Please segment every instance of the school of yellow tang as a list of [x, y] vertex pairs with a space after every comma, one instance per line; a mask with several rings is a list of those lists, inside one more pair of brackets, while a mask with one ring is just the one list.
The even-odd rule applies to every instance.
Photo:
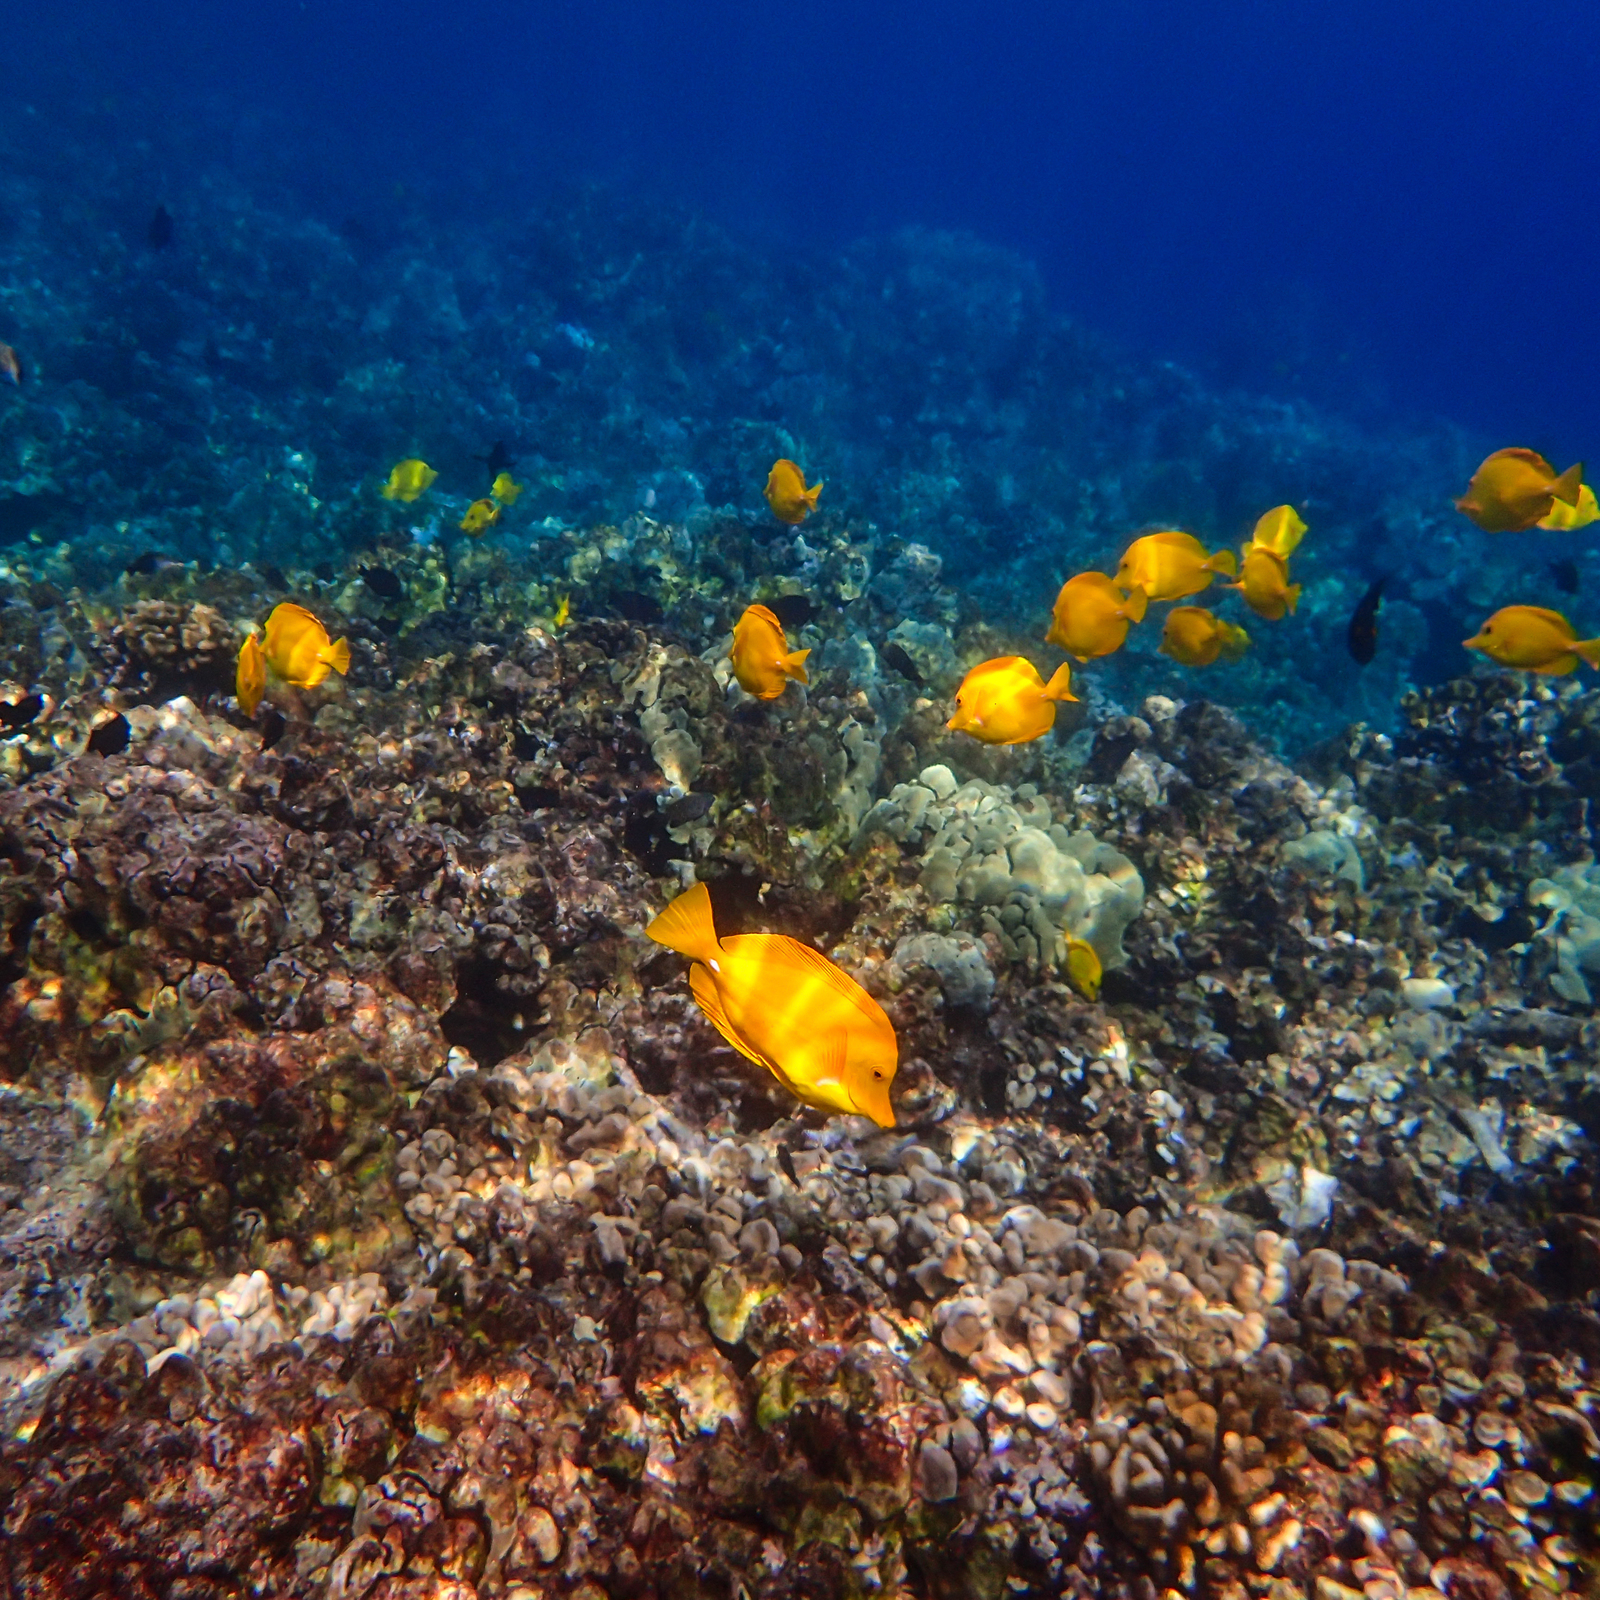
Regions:
[[[699, 1009], [733, 1049], [763, 1068], [801, 1102], [825, 1111], [860, 1115], [887, 1129], [896, 1125], [890, 1090], [898, 1068], [898, 1041], [888, 1016], [862, 985], [813, 947], [777, 932], [718, 936], [707, 885], [697, 882], [675, 898], [645, 929], [650, 938], [690, 959], [689, 988]], [[1046, 640], [1083, 664], [1118, 652], [1154, 604], [1168, 604], [1159, 650], [1185, 667], [1240, 660], [1252, 643], [1246, 629], [1188, 601], [1221, 577], [1255, 615], [1273, 624], [1295, 614], [1303, 586], [1290, 580], [1290, 562], [1309, 529], [1295, 508], [1285, 503], [1262, 514], [1236, 559], [1230, 550], [1208, 551], [1192, 533], [1166, 528], [1135, 537], [1112, 575], [1090, 570], [1068, 578], [1056, 596]], [[1481, 464], [1455, 506], [1487, 533], [1580, 529], [1600, 519], [1600, 505], [1577, 464], [1560, 473], [1531, 449], [1497, 450]], [[977, 662], [961, 680], [947, 728], [990, 745], [1026, 744], [1052, 731], [1059, 703], [1075, 701], [1070, 666], [1063, 662], [1047, 679], [1022, 655]], [[349, 669], [351, 651], [305, 608], [287, 602], [274, 608], [260, 636], [252, 628], [239, 650], [235, 689], [240, 707], [252, 718], [273, 681], [305, 690]], [[1464, 645], [1506, 667], [1551, 675], [1571, 673], [1581, 661], [1600, 668], [1600, 638], [1583, 640], [1559, 611], [1511, 604], [1496, 611]], [[750, 604], [734, 624], [728, 652], [732, 678], [756, 701], [779, 701], [793, 682], [806, 685], [808, 649], [791, 650], [782, 620], [766, 605]], [[773, 464], [763, 494], [777, 520], [796, 527], [817, 509], [822, 483], [807, 485], [799, 464], [784, 457]], [[480, 538], [522, 492], [508, 471], [499, 471], [488, 495], [472, 501], [458, 527]], [[380, 490], [385, 498], [411, 504], [428, 490], [439, 475], [419, 458], [399, 461]], [[1098, 997], [1103, 972], [1094, 948], [1074, 937], [1064, 963], [1069, 981], [1091, 1001]], [[563, 596], [552, 622], [559, 631], [570, 619], [569, 598]]]

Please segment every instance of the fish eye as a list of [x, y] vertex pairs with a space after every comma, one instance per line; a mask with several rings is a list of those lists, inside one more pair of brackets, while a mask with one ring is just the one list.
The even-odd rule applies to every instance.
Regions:
[[873, 1072], [874, 1079], [878, 1081], [882, 1081], [884, 1077], [883, 1072], [875, 1069]]

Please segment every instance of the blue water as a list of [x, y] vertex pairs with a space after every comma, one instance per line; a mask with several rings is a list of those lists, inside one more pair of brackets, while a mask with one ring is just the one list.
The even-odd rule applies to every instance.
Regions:
[[229, 131], [228, 159], [296, 175], [311, 203], [384, 194], [397, 180], [481, 206], [525, 207], [551, 180], [598, 176], [673, 198], [791, 250], [817, 249], [907, 222], [968, 229], [1036, 259], [1057, 307], [1135, 347], [1189, 362], [1214, 378], [1367, 410], [1438, 413], [1566, 460], [1593, 451], [1600, 410], [1589, 368], [1600, 316], [1591, 281], [1600, 225], [1591, 184], [1600, 147], [1590, 94], [1600, 60], [1600, 11], [1574, 0], [1511, 9], [1482, 0], [1273, 4], [1234, 0], [1182, 7], [1153, 0], [1001, 6], [969, 0], [918, 3], [511, 4], [295, 0], [282, 4], [25, 2], [7, 8], [7, 98], [48, 118], [66, 99], [117, 107], [121, 142], [196, 116]]

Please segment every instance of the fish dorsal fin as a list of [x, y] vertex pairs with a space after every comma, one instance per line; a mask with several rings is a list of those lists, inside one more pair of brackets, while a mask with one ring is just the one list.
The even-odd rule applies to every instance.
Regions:
[[769, 1071], [775, 1069], [740, 1036], [727, 1016], [713, 978], [708, 968], [698, 962], [690, 968], [689, 981], [693, 998], [707, 1018], [727, 1042], [738, 1052]]
[[1524, 608], [1528, 612], [1555, 626], [1565, 637], [1576, 638], [1576, 632], [1569, 620], [1562, 613], [1546, 608], [1529, 606]]
[[827, 957], [809, 945], [785, 935], [769, 935], [772, 942], [767, 957], [787, 962], [797, 969], [812, 975], [823, 981], [832, 992], [850, 1003], [867, 1019], [875, 1024], [886, 1020], [880, 1008], [864, 988]]
[[745, 616], [753, 617], [771, 624], [783, 636], [782, 624], [774, 612], [765, 605], [753, 604], [746, 608]]

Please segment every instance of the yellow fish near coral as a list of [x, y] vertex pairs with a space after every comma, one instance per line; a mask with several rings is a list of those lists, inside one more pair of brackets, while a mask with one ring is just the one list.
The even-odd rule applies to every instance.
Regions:
[[1307, 531], [1307, 525], [1291, 505], [1285, 504], [1269, 510], [1258, 519], [1252, 532], [1250, 544], [1270, 551], [1286, 560], [1298, 546]]
[[494, 500], [505, 506], [513, 505], [523, 491], [523, 486], [517, 483], [509, 472], [501, 471], [495, 478], [491, 487], [491, 494]]
[[1231, 661], [1239, 659], [1250, 646], [1250, 637], [1243, 628], [1220, 619], [1204, 607], [1175, 607], [1167, 616], [1160, 650], [1179, 663], [1188, 666], [1207, 666], [1213, 664], [1220, 656]]
[[1600, 518], [1600, 507], [1593, 489], [1586, 483], [1580, 486], [1576, 504], [1570, 506], [1561, 500], [1553, 498], [1549, 513], [1538, 521], [1536, 526], [1544, 530], [1569, 531], [1586, 527]]
[[645, 929], [650, 938], [690, 958], [690, 992], [703, 1013], [733, 1048], [767, 1070], [800, 1100], [826, 1110], [866, 1116], [883, 1128], [895, 1126], [889, 1090], [898, 1066], [898, 1043], [888, 1016], [860, 984], [812, 947], [782, 934], [748, 934], [717, 938], [709, 891], [699, 882], [671, 902]]
[[267, 619], [263, 647], [265, 663], [280, 680], [295, 687], [310, 688], [320, 684], [331, 670], [342, 676], [349, 671], [351, 656], [347, 640], [331, 641], [325, 627], [311, 612], [296, 604], [286, 602], [278, 605]]
[[458, 526], [471, 537], [479, 537], [500, 519], [502, 507], [491, 498], [480, 498], [471, 503]]
[[1102, 963], [1093, 946], [1075, 936], [1067, 939], [1066, 968], [1069, 980], [1076, 989], [1091, 1001], [1097, 1000], [1103, 977]]
[[552, 617], [552, 625], [558, 631], [565, 628], [571, 620], [571, 610], [570, 595], [563, 595]]
[[1575, 464], [1558, 475], [1547, 460], [1531, 449], [1513, 447], [1494, 452], [1482, 462], [1470, 480], [1467, 493], [1455, 501], [1456, 507], [1487, 533], [1520, 531], [1533, 527], [1552, 512], [1558, 502], [1577, 509], [1582, 485], [1582, 463]]
[[1045, 638], [1082, 662], [1111, 654], [1124, 646], [1129, 626], [1143, 621], [1148, 603], [1142, 589], [1124, 595], [1107, 575], [1097, 572], [1084, 572], [1069, 579], [1061, 588], [1053, 607], [1052, 624]]
[[1500, 609], [1485, 622], [1475, 636], [1462, 642], [1465, 647], [1485, 654], [1500, 665], [1548, 675], [1565, 675], [1575, 670], [1580, 659], [1592, 667], [1600, 667], [1600, 639], [1579, 640], [1569, 621], [1560, 612], [1532, 606], [1514, 605]]
[[1179, 530], [1154, 532], [1136, 539], [1124, 554], [1115, 577], [1116, 586], [1130, 593], [1138, 589], [1150, 601], [1177, 600], [1202, 591], [1220, 574], [1232, 577], [1236, 572], [1236, 562], [1231, 550], [1221, 550], [1209, 555], [1197, 538]]
[[796, 462], [782, 457], [772, 467], [763, 493], [775, 516], [780, 520], [791, 525], [799, 525], [815, 509], [823, 484], [819, 482], [807, 488], [803, 473]]
[[381, 492], [385, 498], [409, 503], [413, 502], [430, 487], [439, 474], [419, 458], [407, 458], [394, 466]]
[[761, 700], [774, 700], [782, 696], [790, 679], [806, 684], [810, 681], [804, 665], [810, 649], [791, 651], [781, 622], [767, 606], [751, 605], [743, 612], [733, 630], [731, 658], [735, 677], [745, 691]]
[[239, 653], [236, 674], [236, 696], [246, 716], [253, 717], [265, 691], [266, 681], [266, 663], [257, 635], [253, 631], [246, 636]]
[[1301, 583], [1289, 583], [1287, 560], [1267, 547], [1251, 543], [1243, 547], [1240, 577], [1237, 582], [1226, 586], [1240, 591], [1249, 607], [1265, 620], [1276, 621], [1294, 613], [1302, 590]]
[[1012, 744], [1029, 742], [1049, 732], [1055, 723], [1057, 701], [1077, 701], [1070, 691], [1071, 668], [1064, 662], [1046, 683], [1032, 664], [1019, 655], [991, 659], [970, 669], [956, 693], [956, 710], [945, 726], [951, 731], [964, 732], [987, 744]]

